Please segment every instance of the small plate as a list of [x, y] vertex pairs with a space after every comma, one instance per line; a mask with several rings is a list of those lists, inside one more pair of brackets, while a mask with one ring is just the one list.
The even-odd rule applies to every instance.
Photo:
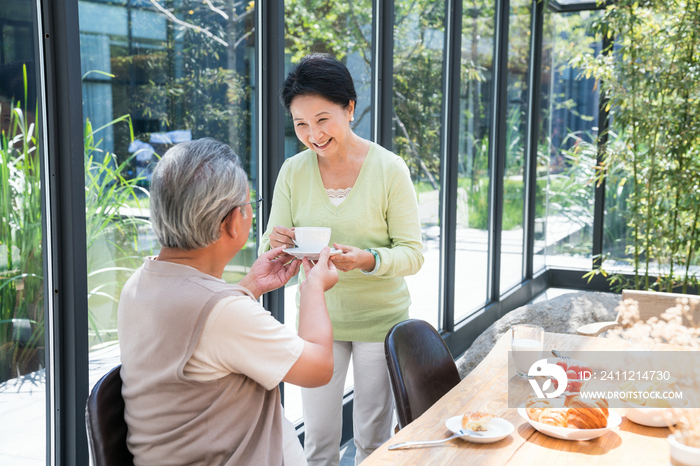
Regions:
[[[499, 441], [511, 434], [514, 430], [513, 424], [506, 420], [501, 418], [495, 418], [487, 423], [487, 431], [480, 431], [478, 436], [474, 435], [468, 435], [462, 436], [459, 438], [475, 443], [491, 443]], [[462, 429], [461, 421], [463, 416], [460, 415], [449, 418], [446, 422], [446, 426], [451, 432], [455, 433]]]
[[[318, 260], [320, 256], [320, 251], [305, 251], [300, 248], [289, 248], [283, 250], [283, 252], [294, 256], [300, 259], [304, 257], [308, 258], [310, 260]], [[330, 255], [335, 255], [342, 254], [342, 250], [336, 249], [330, 249]]]
[[574, 440], [578, 441], [589, 440], [600, 437], [621, 423], [621, 419], [620, 415], [613, 411], [609, 410], [608, 422], [606, 427], [597, 429], [582, 429], [554, 426], [534, 421], [528, 417], [525, 407], [525, 402], [518, 409], [518, 414], [526, 420], [537, 430], [542, 433], [555, 438], [566, 440]]

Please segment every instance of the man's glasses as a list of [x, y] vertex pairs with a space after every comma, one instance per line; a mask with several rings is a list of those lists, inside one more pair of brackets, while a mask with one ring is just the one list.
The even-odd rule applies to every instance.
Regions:
[[228, 216], [237, 208], [239, 207], [243, 207], [250, 204], [253, 210], [258, 209], [259, 205], [263, 200], [263, 198], [259, 198], [259, 199], [242, 204], [234, 206], [224, 217], [222, 220], [222, 224]]
[[253, 209], [257, 209], [259, 205], [263, 200], [263, 198], [259, 198], [259, 199], [242, 204], [234, 207], [234, 210], [237, 207], [242, 207], [250, 204]]

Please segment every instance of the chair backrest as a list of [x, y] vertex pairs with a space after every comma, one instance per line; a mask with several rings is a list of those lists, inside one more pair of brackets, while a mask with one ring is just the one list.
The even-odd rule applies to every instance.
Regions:
[[388, 333], [385, 339], [385, 350], [390, 379], [398, 416], [399, 427], [403, 428], [421, 415], [445, 394], [460, 382], [460, 376], [452, 355], [439, 333], [426, 321], [410, 319], [395, 325]]
[[122, 384], [120, 373], [121, 365], [117, 365], [97, 382], [88, 398], [86, 408], [86, 424], [92, 461], [95, 466], [133, 466], [133, 456], [128, 449], [126, 441], [127, 435], [127, 425], [124, 418], [124, 401], [121, 394]]
[[[633, 290], [622, 290], [622, 300], [631, 299], [637, 301], [641, 320], [645, 322], [652, 317], [658, 317], [665, 311], [676, 306], [676, 299], [681, 298], [685, 298], [696, 301], [700, 300], [700, 296], [686, 294]], [[687, 326], [691, 325], [687, 318], [684, 317], [683, 324]], [[700, 308], [694, 310], [694, 318], [700, 312]]]

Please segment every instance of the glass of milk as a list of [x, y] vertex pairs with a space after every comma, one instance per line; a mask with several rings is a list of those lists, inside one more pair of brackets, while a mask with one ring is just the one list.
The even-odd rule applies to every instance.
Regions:
[[526, 377], [531, 365], [542, 358], [544, 334], [544, 330], [541, 326], [526, 324], [519, 324], [511, 327], [512, 336], [511, 343], [512, 353], [517, 374], [521, 377]]

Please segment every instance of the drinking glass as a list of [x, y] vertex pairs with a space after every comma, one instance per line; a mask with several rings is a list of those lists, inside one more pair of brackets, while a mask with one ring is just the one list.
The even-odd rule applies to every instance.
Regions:
[[523, 377], [527, 376], [529, 369], [534, 363], [542, 358], [544, 334], [544, 329], [540, 326], [528, 324], [519, 324], [511, 327], [512, 336], [511, 343], [512, 354], [516, 370], [518, 376]]

